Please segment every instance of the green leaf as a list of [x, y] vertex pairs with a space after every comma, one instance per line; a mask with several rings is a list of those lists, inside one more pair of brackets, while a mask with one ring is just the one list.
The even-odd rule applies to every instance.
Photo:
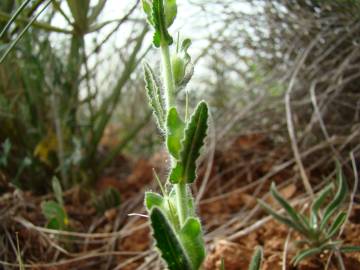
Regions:
[[220, 270], [227, 270], [225, 268], [225, 264], [224, 259], [222, 256], [221, 261]]
[[339, 187], [337, 192], [334, 198], [329, 204], [326, 208], [324, 212], [324, 216], [321, 222], [320, 226], [320, 230], [323, 230], [326, 226], [331, 217], [341, 206], [341, 205], [345, 198], [348, 190], [347, 187], [346, 182], [344, 178], [340, 167], [339, 169], [339, 166], [337, 170], [338, 174], [337, 180], [338, 178]]
[[260, 270], [261, 265], [263, 256], [263, 251], [262, 247], [258, 246], [257, 246], [252, 257], [249, 267], [249, 270]]
[[172, 25], [177, 14], [177, 7], [176, 0], [164, 0], [165, 2], [164, 6], [165, 12], [165, 20], [167, 28], [171, 26]]
[[156, 206], [160, 208], [163, 208], [164, 198], [160, 195], [156, 193], [152, 192], [145, 192], [145, 205], [148, 211], [149, 211], [154, 207]]
[[305, 259], [306, 258], [313, 256], [322, 252], [323, 250], [321, 248], [315, 247], [316, 248], [311, 248], [300, 251], [293, 259], [292, 261], [295, 266], [301, 261]]
[[189, 48], [191, 44], [191, 40], [189, 39], [184, 39], [181, 44], [180, 51], [177, 50], [175, 54], [172, 57], [171, 61], [174, 78], [176, 86], [179, 89], [184, 88], [190, 80], [193, 74], [194, 70], [194, 68], [191, 62], [191, 58], [187, 51], [188, 51]]
[[339, 248], [341, 252], [345, 253], [356, 252], [360, 252], [360, 246], [342, 246]]
[[176, 230], [178, 230], [180, 226], [175, 205], [175, 201], [176, 199], [174, 194], [170, 193], [170, 195], [168, 196], [163, 197], [160, 195], [156, 193], [152, 192], [146, 192], [145, 195], [145, 206], [150, 214], [153, 207], [157, 207], [161, 210], [163, 211], [170, 223]]
[[163, 99], [161, 95], [161, 88], [157, 79], [153, 71], [148, 63], [144, 62], [143, 64], [145, 81], [148, 100], [151, 107], [159, 128], [161, 130], [164, 132], [165, 120], [164, 108], [164, 104]]
[[179, 155], [181, 147], [181, 140], [183, 136], [184, 132], [185, 125], [181, 118], [180, 117], [175, 107], [173, 107], [169, 109], [167, 119], [167, 137], [166, 139], [167, 147], [170, 153], [175, 159], [179, 159], [180, 155]]
[[186, 219], [186, 222], [180, 232], [180, 237], [182, 244], [185, 249], [187, 254], [190, 259], [192, 265], [192, 269], [199, 269], [205, 257], [205, 247], [202, 235], [201, 225], [199, 219], [193, 217]]
[[[41, 207], [43, 215], [46, 217], [48, 221], [51, 226], [59, 226], [60, 229], [65, 229], [68, 223], [68, 220], [67, 215], [64, 208], [58, 203], [54, 201], [45, 201], [47, 202], [42, 202]], [[55, 218], [56, 222], [54, 220]]]
[[62, 206], [64, 205], [63, 198], [62, 199], [63, 194], [60, 182], [59, 181], [56, 177], [53, 177], [52, 182], [52, 188], [57, 202]]
[[141, 0], [142, 4], [143, 10], [147, 16], [148, 23], [151, 25], [153, 25], [152, 14], [152, 5], [151, 1], [147, 0]]
[[272, 195], [277, 201], [286, 211], [289, 215], [290, 217], [293, 221], [302, 231], [306, 232], [308, 224], [302, 219], [300, 217], [294, 208], [287, 202], [285, 198], [283, 198], [277, 190], [275, 183], [273, 182], [271, 186], [271, 193]]
[[49, 220], [46, 226], [49, 229], [56, 230], [60, 230], [62, 229], [61, 225], [58, 220], [57, 218], [53, 218]]
[[327, 233], [327, 239], [331, 239], [338, 231], [346, 220], [347, 214], [344, 212], [340, 212], [342, 213], [339, 213], [330, 227]]
[[318, 228], [318, 217], [320, 208], [323, 204], [325, 200], [330, 193], [333, 187], [333, 184], [329, 184], [324, 188], [322, 190], [314, 201], [311, 207], [310, 216], [310, 224], [311, 228], [315, 229]]
[[167, 220], [165, 214], [156, 206], [152, 208], [150, 215], [150, 219], [152, 228], [153, 236], [156, 241], [155, 245], [159, 250], [162, 257], [167, 264], [168, 270], [189, 270], [193, 269], [189, 258], [186, 254], [184, 249], [176, 235], [174, 230]]
[[306, 235], [306, 232], [296, 223], [290, 219], [286, 217], [279, 214], [271, 208], [271, 207], [261, 200], [258, 200], [259, 205], [267, 212], [271, 215], [277, 220], [282, 223], [294, 229], [300, 233], [304, 235]]
[[153, 0], [152, 7], [152, 17], [153, 25], [155, 29], [155, 35], [154, 33], [153, 43], [155, 47], [160, 47], [161, 42], [165, 42], [167, 45], [171, 45], [173, 42], [173, 40], [167, 30], [167, 29], [164, 6], [163, 4], [163, 0]]
[[206, 102], [202, 101], [198, 105], [186, 126], [184, 133], [184, 137], [182, 141], [182, 145], [180, 153], [180, 159], [176, 163], [175, 167], [171, 171], [169, 179], [171, 183], [175, 184], [180, 182], [187, 183], [192, 183], [196, 178], [196, 162], [200, 155], [200, 148], [204, 145], [204, 141], [206, 136], [208, 125], [207, 123], [208, 119], [208, 107]]

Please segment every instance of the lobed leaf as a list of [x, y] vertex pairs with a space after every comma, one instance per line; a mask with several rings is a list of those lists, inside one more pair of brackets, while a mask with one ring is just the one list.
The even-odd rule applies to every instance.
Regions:
[[165, 215], [157, 206], [152, 208], [150, 215], [150, 219], [153, 232], [153, 236], [156, 241], [155, 245], [159, 250], [162, 257], [165, 261], [169, 270], [189, 270], [193, 269], [190, 260], [175, 233], [172, 227], [169, 223]]
[[166, 125], [167, 127], [167, 137], [166, 139], [167, 147], [170, 153], [175, 159], [179, 159], [180, 157], [181, 143], [182, 136], [183, 137], [185, 125], [181, 118], [180, 117], [175, 107], [169, 108]]
[[195, 180], [196, 176], [196, 162], [200, 155], [200, 148], [204, 145], [204, 141], [206, 136], [208, 125], [207, 123], [208, 119], [208, 107], [206, 102], [202, 101], [198, 105], [191, 117], [185, 128], [184, 135], [180, 152], [180, 159], [176, 163], [175, 167], [173, 167], [169, 177], [170, 182], [174, 184], [182, 182], [183, 183], [191, 183]]
[[157, 79], [153, 71], [148, 63], [144, 62], [143, 66], [144, 72], [145, 81], [146, 85], [145, 85], [147, 93], [147, 96], [158, 126], [160, 130], [164, 131], [165, 129], [165, 121], [164, 104], [163, 99], [161, 95], [161, 88]]
[[263, 256], [263, 251], [262, 247], [258, 246], [257, 246], [252, 257], [249, 267], [249, 270], [260, 270], [261, 265]]

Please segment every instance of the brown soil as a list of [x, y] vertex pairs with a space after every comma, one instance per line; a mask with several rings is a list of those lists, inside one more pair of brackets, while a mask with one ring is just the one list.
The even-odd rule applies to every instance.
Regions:
[[[19, 238], [23, 261], [33, 269], [163, 269], [153, 248], [146, 217], [129, 216], [130, 212], [144, 214], [143, 196], [144, 190], [157, 189], [153, 181], [152, 168], [156, 168], [160, 175], [166, 174], [163, 153], [158, 153], [150, 161], [142, 160], [135, 162], [121, 156], [122, 164], [126, 161], [127, 174], [121, 166], [115, 167], [99, 180], [97, 187], [98, 191], [111, 186], [119, 190], [123, 199], [120, 209], [110, 209], [102, 215], [97, 215], [92, 205], [88, 192], [75, 188], [65, 193], [65, 202], [72, 231], [87, 234], [56, 237], [48, 232], [41, 231], [46, 222], [40, 210], [40, 202], [52, 196], [38, 197], [28, 192], [21, 192], [8, 188], [8, 192], [0, 196], [0, 205], [2, 221], [1, 230], [5, 238], [16, 242], [16, 231]], [[262, 223], [255, 223], [267, 218], [264, 212], [257, 208], [256, 199], [266, 194], [272, 180], [279, 184], [282, 195], [290, 200], [295, 200], [303, 196], [304, 192], [292, 164], [272, 174], [268, 174], [277, 164], [289, 160], [290, 156], [285, 148], [274, 149], [272, 143], [262, 134], [238, 137], [229, 147], [221, 151], [216, 151], [204, 195], [200, 203], [199, 213], [202, 219], [206, 234], [208, 255], [203, 267], [204, 270], [220, 269], [220, 263], [223, 258], [227, 270], [246, 270], [255, 246], [262, 245], [265, 251], [262, 270], [282, 269], [284, 244], [289, 232], [287, 227], [271, 219]], [[287, 270], [304, 270], [323, 269], [330, 253], [325, 253], [303, 262], [297, 267], [291, 266], [291, 259], [297, 251], [293, 240], [298, 240], [299, 236], [292, 232], [287, 252]], [[352, 212], [341, 239], [347, 244], [360, 245], [360, 205], [354, 204]], [[343, 254], [346, 270], [360, 270], [360, 253]], [[6, 251], [0, 253], [0, 260], [17, 264], [16, 256], [13, 248], [5, 245]], [[205, 160], [199, 172], [198, 185], [193, 189], [196, 195], [207, 172], [207, 164]], [[321, 180], [322, 171], [314, 170], [308, 172], [314, 185]], [[272, 200], [266, 199], [269, 204], [275, 205]], [[333, 262], [329, 269], [336, 270]]]

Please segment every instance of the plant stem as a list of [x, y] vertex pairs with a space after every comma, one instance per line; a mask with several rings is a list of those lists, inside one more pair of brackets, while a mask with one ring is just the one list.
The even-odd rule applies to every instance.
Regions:
[[181, 228], [184, 225], [188, 215], [187, 202], [188, 198], [187, 193], [186, 183], [178, 183], [180, 184], [175, 184], [176, 198], [176, 202], [179, 219], [180, 225]]
[[[161, 50], [162, 64], [164, 80], [165, 88], [166, 110], [168, 111], [170, 107], [175, 106], [175, 86], [173, 74], [170, 57], [169, 46], [165, 42], [161, 42]], [[176, 206], [179, 218], [180, 226], [183, 226], [187, 218], [188, 213], [187, 204], [188, 197], [187, 194], [186, 183], [175, 184], [176, 196]], [[171, 162], [174, 166], [175, 161], [172, 157]]]
[[162, 65], [164, 77], [165, 91], [166, 107], [167, 111], [170, 107], [175, 106], [175, 86], [172, 69], [171, 64], [170, 56], [169, 47], [166, 43], [162, 42], [161, 45], [161, 51]]

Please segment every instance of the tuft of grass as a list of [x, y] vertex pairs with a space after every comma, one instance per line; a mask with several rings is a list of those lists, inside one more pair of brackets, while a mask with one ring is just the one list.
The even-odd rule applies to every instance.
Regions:
[[[287, 200], [280, 195], [274, 183], [271, 186], [271, 195], [282, 207], [287, 214], [279, 214], [267, 204], [259, 199], [258, 202], [264, 209], [278, 221], [297, 231], [303, 238], [300, 242], [306, 246], [296, 254], [292, 261], [294, 265], [309, 257], [317, 255], [327, 250], [333, 251], [350, 252], [355, 251], [360, 249], [360, 247], [348, 246], [342, 244], [342, 242], [336, 239], [337, 234], [346, 220], [347, 216], [346, 212], [340, 210], [348, 193], [347, 183], [339, 165], [337, 168], [337, 189], [335, 195], [333, 195], [334, 186], [332, 183], [323, 188], [315, 198], [311, 206], [310, 211], [308, 216], [298, 212], [293, 208]], [[333, 194], [332, 200], [326, 205], [327, 199]]]

